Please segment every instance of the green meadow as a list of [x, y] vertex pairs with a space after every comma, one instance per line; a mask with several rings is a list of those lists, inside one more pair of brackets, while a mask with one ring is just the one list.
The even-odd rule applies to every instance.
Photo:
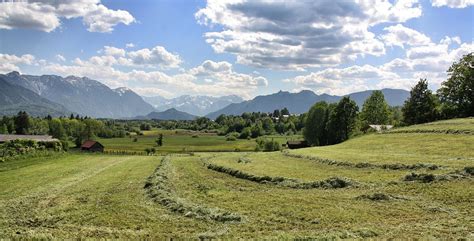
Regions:
[[[255, 140], [225, 141], [225, 137], [202, 133], [196, 138], [194, 133], [165, 132], [163, 152], [153, 156], [117, 155], [70, 153], [14, 160], [0, 163], [0, 238], [99, 238], [116, 239], [200, 238], [323, 239], [459, 239], [474, 239], [474, 188], [474, 135], [464, 131], [417, 131], [422, 130], [474, 130], [472, 118], [451, 121], [439, 122], [360, 136], [337, 145], [276, 152], [253, 152]], [[161, 129], [143, 134], [136, 143], [128, 138], [100, 140], [107, 149], [139, 151], [152, 146]], [[183, 146], [189, 148], [186, 153], [165, 153], [181, 151]], [[210, 152], [216, 150], [230, 152]]]

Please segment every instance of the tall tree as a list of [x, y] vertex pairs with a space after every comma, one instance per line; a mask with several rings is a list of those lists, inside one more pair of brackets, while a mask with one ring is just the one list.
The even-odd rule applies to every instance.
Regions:
[[428, 89], [428, 84], [426, 79], [420, 79], [420, 81], [411, 89], [410, 93], [410, 97], [406, 100], [402, 109], [403, 115], [403, 119], [404, 123], [409, 125], [414, 124], [424, 123], [428, 122], [433, 121], [437, 118], [437, 105], [438, 103], [435, 95], [432, 94], [431, 90]]
[[330, 115], [328, 125], [328, 140], [329, 144], [336, 144], [344, 141], [348, 139], [352, 133], [355, 128], [356, 124], [356, 120], [358, 113], [358, 107], [356, 103], [348, 97], [343, 97], [339, 102]]
[[311, 107], [306, 118], [305, 127], [303, 133], [305, 139], [310, 145], [314, 145], [318, 146], [327, 144], [327, 133], [326, 126], [328, 111], [328, 104], [324, 101], [320, 101], [322, 102], [318, 102]]
[[285, 107], [281, 110], [281, 115], [290, 115], [290, 114], [289, 110]]
[[390, 115], [389, 107], [384, 97], [383, 93], [379, 90], [375, 90], [368, 99], [364, 102], [362, 110], [360, 114], [361, 119], [363, 123], [367, 125], [371, 124], [382, 125], [388, 124]]
[[443, 115], [448, 118], [474, 116], [474, 53], [465, 54], [458, 62], [453, 63], [451, 67], [448, 70], [448, 80], [442, 83], [441, 87], [438, 91], [442, 105]]
[[29, 133], [29, 129], [31, 124], [30, 119], [28, 115], [25, 111], [20, 111], [17, 115], [14, 120], [16, 134], [27, 134]]

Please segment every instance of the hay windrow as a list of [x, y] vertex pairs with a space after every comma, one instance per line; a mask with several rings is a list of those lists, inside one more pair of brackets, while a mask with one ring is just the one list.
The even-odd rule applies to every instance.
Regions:
[[377, 201], [381, 201], [400, 200], [408, 200], [407, 198], [395, 196], [393, 195], [382, 193], [374, 193], [370, 194], [364, 194], [356, 197], [355, 199], [358, 200], [362, 200]]
[[466, 167], [461, 170], [457, 170], [449, 173], [444, 174], [440, 174], [436, 175], [434, 174], [418, 173], [420, 174], [415, 173], [411, 173], [405, 176], [403, 180], [406, 181], [412, 181], [425, 183], [429, 183], [439, 181], [448, 181], [464, 179], [470, 179], [474, 178], [474, 167]]
[[297, 189], [303, 189], [322, 188], [326, 189], [335, 188], [343, 188], [351, 186], [355, 186], [355, 183], [347, 178], [333, 177], [320, 181], [306, 182], [302, 182], [296, 179], [281, 177], [259, 176], [251, 174], [238, 170], [209, 163], [205, 163], [206, 167], [211, 170], [227, 174], [234, 177], [262, 184], [270, 184], [285, 187]]
[[196, 204], [189, 203], [184, 200], [178, 198], [171, 187], [171, 182], [169, 174], [171, 166], [169, 156], [165, 156], [162, 160], [151, 176], [147, 180], [144, 187], [148, 196], [154, 201], [162, 205], [171, 211], [191, 218], [211, 220], [221, 222], [241, 222], [242, 218], [240, 215], [215, 208], [204, 207]]
[[291, 153], [285, 150], [282, 154], [289, 157], [296, 158], [305, 159], [318, 162], [323, 164], [330, 165], [350, 167], [357, 168], [376, 168], [392, 170], [414, 170], [421, 169], [436, 170], [442, 167], [441, 166], [434, 164], [419, 163], [415, 164], [404, 164], [400, 163], [390, 164], [376, 164], [364, 162], [359, 163], [355, 163], [343, 161], [339, 161], [310, 156], [303, 155]]

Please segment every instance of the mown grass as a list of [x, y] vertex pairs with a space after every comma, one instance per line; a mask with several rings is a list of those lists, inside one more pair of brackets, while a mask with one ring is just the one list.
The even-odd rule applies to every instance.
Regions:
[[428, 123], [416, 125], [406, 126], [408, 127], [395, 128], [391, 130], [387, 131], [387, 133], [407, 133], [405, 132], [411, 133], [415, 132], [428, 133], [432, 132], [437, 133], [442, 133], [465, 134], [474, 134], [474, 117], [469, 118], [464, 118], [456, 119], [444, 120]]
[[440, 133], [395, 133], [391, 134], [371, 134], [354, 138], [340, 144], [330, 146], [306, 148], [297, 150], [291, 150], [290, 153], [321, 158], [358, 163], [365, 162], [379, 164], [395, 163], [412, 164], [424, 163], [427, 164], [433, 164], [455, 168], [462, 168], [466, 166], [472, 166], [474, 162], [474, 135], [438, 134]]
[[[256, 147], [255, 139], [238, 139], [234, 141], [226, 141], [226, 136], [218, 136], [213, 133], [196, 132], [183, 130], [153, 130], [149, 131], [144, 131], [142, 136], [138, 135], [121, 138], [101, 138], [97, 140], [105, 146], [105, 151], [143, 151], [147, 148], [156, 148], [157, 151], [163, 153], [190, 152], [223, 152], [246, 151], [254, 151]], [[287, 140], [300, 138], [300, 136], [287, 136], [274, 135], [265, 137], [280, 141], [280, 144], [286, 143]], [[163, 146], [159, 147], [155, 142], [160, 133], [164, 135], [163, 140]], [[136, 142], [134, 142], [134, 138], [138, 138]]]
[[[353, 139], [338, 145], [288, 151], [301, 157], [290, 157], [283, 152], [263, 153], [254, 152], [174, 154], [167, 156], [165, 168], [159, 169], [163, 156], [123, 156], [75, 153], [20, 159], [0, 164], [0, 238], [116, 238], [129, 239], [198, 238], [320, 239], [361, 238], [390, 239], [474, 239], [473, 207], [474, 193], [474, 177], [443, 179], [437, 178], [427, 183], [405, 180], [405, 176], [413, 172], [417, 175], [425, 173], [440, 177], [474, 164], [473, 135], [429, 133], [391, 133], [386, 134], [372, 134]], [[209, 169], [206, 162], [257, 176], [281, 177], [306, 182], [324, 180], [333, 177], [347, 178], [360, 184], [343, 188], [321, 188], [301, 189], [247, 180], [225, 173]], [[432, 163], [442, 167], [435, 170], [425, 168], [392, 170], [372, 166], [336, 165], [308, 156], [353, 163], [402, 164]], [[235, 215], [231, 222], [222, 221], [226, 214]]]

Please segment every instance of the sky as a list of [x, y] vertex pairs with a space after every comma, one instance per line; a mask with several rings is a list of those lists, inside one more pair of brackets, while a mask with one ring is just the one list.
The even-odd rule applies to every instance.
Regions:
[[324, 93], [338, 95], [371, 89], [392, 88], [410, 89], [420, 78], [427, 78], [431, 89], [436, 90], [446, 78], [449, 66], [466, 54], [474, 51], [474, 0], [330, 0], [308, 1], [178, 0], [36, 0], [32, 1], [0, 1], [0, 74], [15, 71], [33, 75], [54, 74], [64, 76], [73, 75], [95, 79], [112, 88], [127, 87], [144, 96], [161, 96], [169, 98], [185, 95], [208, 95], [213, 96], [238, 95], [247, 99], [281, 90], [295, 92], [308, 89], [320, 94]]

